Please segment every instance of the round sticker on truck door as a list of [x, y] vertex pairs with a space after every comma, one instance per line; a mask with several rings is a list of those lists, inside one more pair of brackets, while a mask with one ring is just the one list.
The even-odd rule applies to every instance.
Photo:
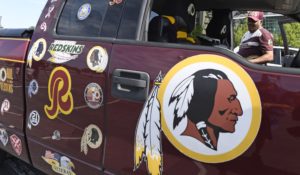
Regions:
[[93, 71], [94, 71], [98, 73], [102, 73], [106, 69], [108, 62], [108, 55], [106, 49], [103, 48], [99, 46], [94, 46], [89, 52], [87, 56], [87, 64], [89, 68]]
[[145, 103], [138, 122], [136, 130], [134, 152], [134, 170], [138, 169], [142, 162], [146, 162], [147, 166], [148, 174], [162, 174], [163, 167], [163, 153], [161, 140], [161, 132], [162, 130], [170, 142], [181, 152], [185, 155], [197, 161], [209, 163], [219, 163], [232, 160], [244, 153], [250, 146], [253, 142], [259, 130], [261, 119], [261, 104], [259, 95], [255, 85], [251, 78], [243, 68], [228, 58], [216, 55], [204, 54], [187, 58], [177, 64], [163, 77], [161, 71], [155, 80], [152, 90]]
[[229, 161], [240, 155], [250, 147], [258, 132], [261, 119], [261, 107], [260, 98], [257, 89], [250, 76], [238, 65], [234, 62], [224, 57], [213, 55], [199, 55], [187, 59], [177, 64], [168, 72], [161, 85], [159, 93], [159, 98], [162, 106], [161, 113], [162, 130], [173, 145], [185, 155], [201, 162], [214, 163]]
[[39, 61], [44, 57], [46, 50], [47, 44], [45, 39], [43, 38], [39, 38], [41, 39], [36, 40], [32, 46], [27, 57], [27, 64], [31, 69], [32, 64], [32, 60]]

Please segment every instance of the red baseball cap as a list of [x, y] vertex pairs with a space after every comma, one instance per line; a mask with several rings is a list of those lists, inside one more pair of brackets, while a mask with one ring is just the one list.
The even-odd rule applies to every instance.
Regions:
[[250, 18], [254, 20], [254, 21], [263, 20], [264, 14], [263, 12], [259, 11], [249, 11], [248, 14], [248, 18]]

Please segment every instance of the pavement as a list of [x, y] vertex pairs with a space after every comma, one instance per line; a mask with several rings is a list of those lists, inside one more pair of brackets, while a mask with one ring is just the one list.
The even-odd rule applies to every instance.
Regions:
[[1, 164], [0, 165], [0, 175], [12, 175], [10, 171], [9, 170], [9, 166], [8, 168], [7, 164], [3, 164], [5, 163]]
[[24, 162], [12, 156], [9, 156], [4, 162], [0, 164], [0, 175], [45, 175], [45, 174], [37, 170], [31, 166]]

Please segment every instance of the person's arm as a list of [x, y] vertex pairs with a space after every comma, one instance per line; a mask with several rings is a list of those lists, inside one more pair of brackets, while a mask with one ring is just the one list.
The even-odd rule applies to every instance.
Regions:
[[255, 63], [261, 64], [273, 61], [273, 51], [265, 51], [267, 52], [263, 55], [251, 60], [249, 60], [250, 62]]

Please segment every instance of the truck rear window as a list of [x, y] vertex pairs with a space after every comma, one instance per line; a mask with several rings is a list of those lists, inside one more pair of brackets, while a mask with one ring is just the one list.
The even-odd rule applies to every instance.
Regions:
[[[109, 0], [90, 0], [86, 1], [80, 0], [67, 0], [67, 1], [64, 7], [60, 18], [57, 27], [57, 34], [62, 35], [78, 36], [99, 37], [99, 36], [104, 37], [115, 37], [117, 32], [118, 25], [122, 10], [122, 4], [118, 4], [117, 6], [113, 6], [109, 5]], [[113, 10], [114, 14], [110, 14]]]

